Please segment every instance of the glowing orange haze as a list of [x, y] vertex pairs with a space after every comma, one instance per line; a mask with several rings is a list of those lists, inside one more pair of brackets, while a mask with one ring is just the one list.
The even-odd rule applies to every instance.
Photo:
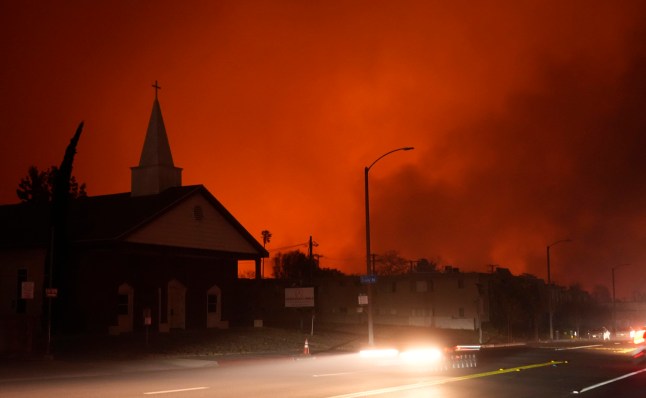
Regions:
[[468, 270], [486, 272], [490, 263], [545, 278], [545, 245], [567, 237], [574, 242], [552, 248], [553, 279], [559, 284], [610, 285], [611, 267], [628, 262], [632, 267], [617, 272], [617, 297], [630, 297], [636, 290], [644, 294], [646, 251], [646, 115], [645, 2], [535, 1], [492, 6], [490, 2], [296, 1], [227, 2], [125, 1], [101, 2], [73, 1], [62, 4], [4, 4], [0, 7], [1, 63], [0, 129], [3, 139], [0, 203], [16, 203], [15, 188], [31, 164], [43, 169], [59, 162], [79, 120], [85, 120], [86, 128], [78, 148], [74, 173], [93, 196], [130, 190], [130, 167], [137, 164], [153, 99], [152, 82], [161, 82], [160, 100], [176, 166], [184, 168], [184, 184], [204, 184], [260, 241], [263, 228], [274, 233], [269, 249], [305, 243], [312, 234], [323, 266], [361, 274], [365, 268], [363, 169], [388, 150], [415, 145], [415, 151], [394, 153], [370, 170], [372, 248], [377, 254], [393, 249], [408, 259], [427, 258]]

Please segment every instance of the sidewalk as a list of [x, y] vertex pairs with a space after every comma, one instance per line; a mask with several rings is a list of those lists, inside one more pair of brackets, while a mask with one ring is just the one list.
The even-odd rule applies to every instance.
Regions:
[[20, 380], [39, 379], [68, 378], [96, 376], [119, 373], [125, 373], [155, 371], [184, 368], [197, 368], [219, 366], [219, 362], [212, 358], [160, 358], [125, 360], [81, 360], [53, 359], [44, 358], [14, 359], [6, 358], [0, 359], [0, 385], [5, 382]]
[[137, 334], [118, 336], [71, 336], [57, 340], [55, 344], [55, 354], [51, 356], [41, 354], [6, 356], [0, 356], [0, 383], [12, 380], [92, 376], [117, 373], [155, 371], [171, 369], [220, 366], [221, 363], [233, 363], [263, 358], [284, 358], [291, 359], [302, 356], [304, 343], [307, 338], [313, 354], [335, 350], [340, 346], [344, 347], [356, 337], [337, 333], [320, 333], [315, 336], [305, 335], [297, 331], [264, 328], [262, 329], [234, 329], [223, 331], [190, 331], [151, 336], [149, 343], [145, 344], [143, 336]]

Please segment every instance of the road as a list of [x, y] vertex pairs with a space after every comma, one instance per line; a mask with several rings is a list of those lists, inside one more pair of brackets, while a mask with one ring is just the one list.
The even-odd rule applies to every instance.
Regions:
[[0, 397], [92, 398], [133, 397], [196, 398], [204, 397], [237, 398], [261, 397], [282, 398], [426, 397], [564, 397], [581, 396], [587, 398], [610, 397], [646, 397], [646, 364], [632, 364], [628, 351], [634, 348], [627, 344], [581, 342], [569, 344], [527, 346], [481, 350], [478, 354], [478, 366], [440, 371], [425, 365], [408, 365], [398, 358], [363, 358], [356, 354], [336, 355], [318, 355], [295, 357], [202, 361], [200, 366], [176, 367], [163, 369], [128, 367], [60, 373], [53, 375], [34, 370], [33, 374], [12, 378], [0, 379]]

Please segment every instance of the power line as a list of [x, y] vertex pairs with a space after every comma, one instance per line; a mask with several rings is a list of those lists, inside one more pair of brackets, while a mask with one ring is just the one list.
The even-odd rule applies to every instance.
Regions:
[[[309, 245], [309, 241], [307, 241], [305, 242], [293, 245], [276, 248], [268, 249], [269, 252], [273, 252], [287, 249], [299, 247], [308, 247]], [[316, 247], [319, 245], [317, 242], [312, 242], [313, 246]]]

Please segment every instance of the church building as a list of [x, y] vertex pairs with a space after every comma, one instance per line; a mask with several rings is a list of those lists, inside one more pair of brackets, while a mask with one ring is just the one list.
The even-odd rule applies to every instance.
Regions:
[[169, 332], [175, 329], [226, 328], [230, 323], [245, 322], [235, 309], [249, 304], [239, 302], [238, 281], [238, 261], [255, 261], [258, 276], [261, 259], [268, 256], [267, 251], [203, 185], [181, 186], [181, 169], [174, 165], [155, 84], [156, 92], [139, 164], [131, 169], [131, 192], [79, 198], [71, 201], [67, 219], [69, 249], [64, 266], [51, 272], [48, 254], [51, 242], [50, 208], [48, 204], [25, 203], [0, 206], [0, 352], [30, 350], [49, 328], [56, 333], [101, 333], [120, 334], [148, 328], [152, 331]]

